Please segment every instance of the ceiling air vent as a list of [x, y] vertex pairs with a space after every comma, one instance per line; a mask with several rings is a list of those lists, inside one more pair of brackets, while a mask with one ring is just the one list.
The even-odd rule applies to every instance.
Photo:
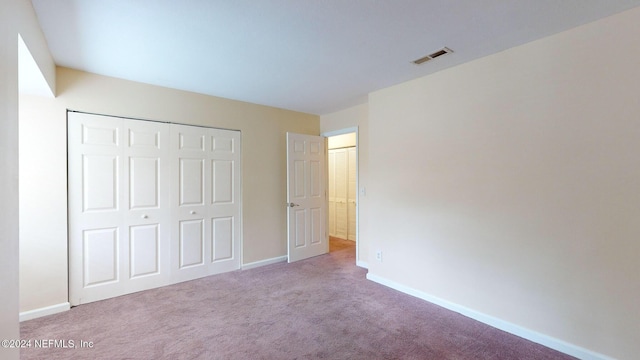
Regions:
[[417, 65], [420, 65], [426, 62], [436, 58], [453, 52], [452, 50], [446, 47], [443, 48], [433, 53], [418, 59], [414, 60], [413, 63]]

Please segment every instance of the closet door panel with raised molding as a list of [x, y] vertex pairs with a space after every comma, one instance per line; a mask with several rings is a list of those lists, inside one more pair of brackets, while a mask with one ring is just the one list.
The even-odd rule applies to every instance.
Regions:
[[75, 305], [104, 299], [241, 268], [240, 132], [74, 112], [68, 112], [69, 252], [70, 303]]

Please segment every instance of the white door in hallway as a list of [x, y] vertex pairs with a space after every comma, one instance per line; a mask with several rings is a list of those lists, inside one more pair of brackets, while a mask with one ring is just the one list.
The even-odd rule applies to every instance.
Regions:
[[328, 150], [329, 162], [328, 160], [329, 176], [328, 180], [329, 188], [329, 224], [330, 228], [329, 235], [343, 239], [356, 240], [356, 171], [357, 167], [356, 160], [356, 147], [348, 147]]
[[325, 186], [326, 182], [325, 141], [324, 137], [290, 133], [287, 133], [287, 211], [288, 233], [288, 261], [292, 262], [327, 253], [329, 249], [328, 237], [326, 231], [326, 199]]
[[336, 228], [335, 229], [335, 236], [342, 239], [347, 239], [348, 231], [348, 206], [347, 201], [348, 197], [347, 178], [347, 168], [348, 162], [346, 149], [337, 149], [335, 150], [330, 150], [334, 155], [334, 163], [329, 165], [333, 165], [335, 174], [333, 185], [335, 189], [335, 203], [334, 212]]

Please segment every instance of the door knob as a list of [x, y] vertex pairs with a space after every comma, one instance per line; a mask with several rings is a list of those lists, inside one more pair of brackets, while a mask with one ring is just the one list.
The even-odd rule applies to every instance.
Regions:
[[144, 214], [142, 216], [143, 219], [147, 219], [148, 217], [148, 215]]
[[191, 209], [190, 214], [194, 215], [192, 214], [196, 214], [196, 211], [192, 210]]
[[293, 207], [300, 206], [299, 204], [291, 203], [286, 204], [289, 206], [287, 207]]

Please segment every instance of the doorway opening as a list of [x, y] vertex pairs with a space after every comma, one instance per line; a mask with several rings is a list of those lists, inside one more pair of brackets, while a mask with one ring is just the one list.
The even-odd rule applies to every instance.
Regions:
[[358, 239], [358, 161], [357, 128], [349, 128], [322, 134], [327, 138], [327, 219], [328, 231], [330, 242], [330, 251], [337, 251], [354, 245], [356, 249], [356, 264], [359, 258]]

